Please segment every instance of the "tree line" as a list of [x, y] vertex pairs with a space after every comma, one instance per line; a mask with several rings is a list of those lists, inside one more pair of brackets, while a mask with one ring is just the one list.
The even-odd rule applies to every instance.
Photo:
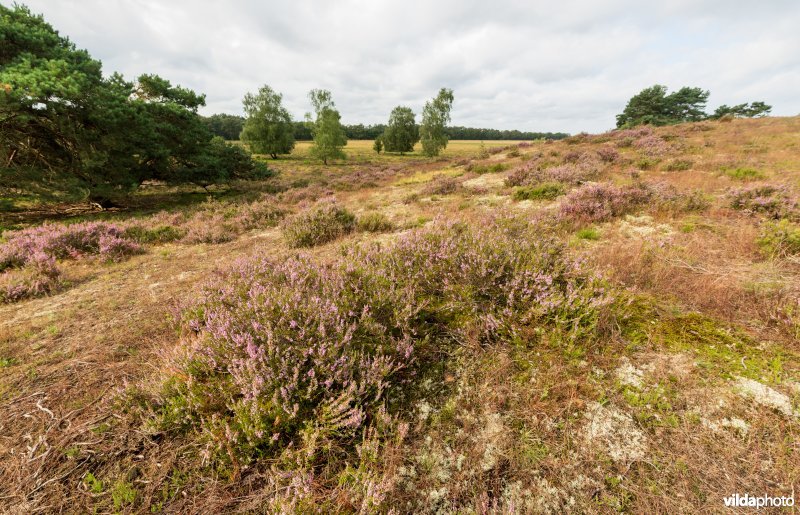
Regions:
[[[557, 132], [540, 132], [483, 128], [475, 128], [460, 126], [448, 126], [443, 130], [451, 140], [501, 140], [518, 141], [544, 139], [551, 139], [556, 140], [568, 137], [569, 133]], [[239, 140], [240, 135], [246, 118], [240, 115], [222, 114], [213, 114], [202, 119], [212, 133], [227, 140]], [[347, 138], [351, 140], [374, 140], [386, 130], [387, 124], [342, 124], [344, 131]], [[311, 141], [313, 138], [311, 130], [304, 121], [293, 121], [295, 141]]]
[[666, 85], [655, 85], [644, 89], [629, 100], [623, 111], [617, 117], [617, 128], [626, 128], [641, 125], [650, 125], [659, 126], [727, 117], [754, 117], [765, 116], [771, 112], [772, 107], [760, 101], [740, 104], [733, 106], [722, 105], [712, 113], [706, 113], [705, 108], [710, 95], [710, 91], [697, 87], [685, 87], [668, 94]]

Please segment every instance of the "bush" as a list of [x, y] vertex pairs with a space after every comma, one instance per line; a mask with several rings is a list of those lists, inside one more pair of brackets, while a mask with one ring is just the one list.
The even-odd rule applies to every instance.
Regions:
[[731, 178], [736, 180], [747, 181], [762, 179], [765, 177], [763, 173], [755, 169], [751, 168], [741, 167], [733, 169], [728, 169], [724, 170], [725, 175]]
[[125, 235], [124, 229], [118, 225], [102, 222], [84, 222], [70, 225], [47, 224], [5, 234], [7, 242], [0, 247], [0, 271], [10, 268], [23, 266], [36, 256], [44, 256], [55, 259], [80, 258], [86, 255], [96, 255], [116, 261], [133, 254], [141, 253], [142, 249], [140, 245]]
[[173, 226], [163, 225], [157, 225], [153, 227], [148, 227], [138, 224], [127, 227], [124, 231], [124, 236], [140, 243], [149, 244], [160, 243], [166, 243], [178, 240], [184, 237], [185, 231], [181, 228]]
[[599, 240], [600, 234], [596, 228], [590, 227], [586, 227], [588, 228], [583, 228], [579, 229], [576, 233], [576, 237], [580, 239], [587, 240]]
[[608, 146], [604, 146], [597, 150], [597, 155], [599, 159], [603, 162], [608, 163], [614, 163], [619, 159], [620, 155], [619, 151], [612, 147]]
[[604, 286], [567, 257], [563, 245], [520, 224], [486, 223], [473, 231], [463, 224], [437, 224], [433, 228], [414, 231], [387, 248], [376, 246], [351, 248], [332, 262], [320, 265], [303, 255], [279, 261], [263, 256], [242, 261], [201, 292], [199, 299], [185, 310], [180, 323], [187, 336], [186, 355], [177, 365], [181, 373], [166, 383], [157, 407], [161, 429], [184, 430], [195, 428], [213, 443], [219, 457], [228, 456], [233, 463], [247, 463], [254, 458], [298, 451], [309, 467], [321, 461], [326, 453], [351, 452], [377, 421], [407, 409], [421, 391], [416, 387], [428, 371], [439, 365], [448, 348], [459, 342], [501, 342], [537, 340], [538, 328], [547, 327], [576, 342], [595, 336], [603, 308], [611, 299]]
[[636, 161], [636, 165], [638, 169], [643, 170], [650, 170], [654, 168], [660, 161], [660, 160], [656, 158], [647, 157], [643, 157]]
[[647, 203], [651, 197], [651, 191], [640, 185], [625, 187], [619, 187], [605, 183], [586, 185], [570, 192], [560, 205], [559, 214], [566, 221], [589, 223], [607, 221], [630, 212]]
[[186, 231], [184, 236], [181, 241], [184, 243], [195, 244], [203, 243], [212, 244], [216, 244], [228, 242], [234, 240], [241, 231], [222, 214], [217, 213], [200, 211], [193, 216], [184, 226]]
[[595, 178], [599, 175], [600, 167], [592, 160], [585, 158], [576, 163], [568, 163], [557, 166], [544, 168], [533, 162], [522, 164], [511, 171], [505, 181], [507, 186], [529, 186], [547, 182], [557, 182], [575, 185]]
[[454, 193], [461, 189], [461, 183], [455, 178], [442, 175], [437, 175], [422, 189], [422, 193], [426, 195], [446, 195]]
[[324, 203], [311, 210], [303, 212], [287, 220], [282, 226], [283, 233], [290, 247], [311, 247], [332, 241], [351, 232], [355, 229], [355, 216], [350, 212], [334, 203]]
[[25, 265], [19, 269], [10, 270], [0, 273], [0, 303], [13, 303], [28, 298], [36, 297], [53, 292], [62, 285], [62, 275], [53, 258], [41, 254], [37, 254], [29, 259]]
[[658, 157], [667, 154], [671, 149], [670, 145], [663, 139], [654, 135], [649, 135], [639, 138], [633, 142], [633, 146], [642, 153], [650, 157]]
[[800, 254], [800, 225], [795, 224], [786, 219], [766, 224], [763, 229], [761, 235], [758, 240], [758, 244], [766, 254], [773, 256], [785, 257]]
[[690, 169], [694, 164], [691, 160], [681, 159], [676, 159], [667, 164], [664, 169], [667, 171], [684, 171]]
[[486, 165], [472, 164], [467, 167], [467, 171], [473, 172], [478, 174], [493, 173], [498, 173], [504, 171], [509, 167], [503, 163], [495, 163], [490, 165]]
[[518, 201], [525, 200], [552, 200], [565, 193], [566, 190], [563, 184], [555, 182], [549, 182], [547, 183], [543, 183], [536, 186], [523, 186], [515, 188], [515, 189], [512, 195], [513, 199]]
[[775, 219], [786, 218], [793, 220], [800, 220], [800, 207], [798, 202], [787, 189], [770, 186], [759, 186], [755, 187], [733, 190], [727, 194], [731, 200], [730, 205], [734, 209], [756, 213], [763, 213]]
[[236, 213], [232, 218], [233, 224], [244, 230], [249, 230], [276, 226], [285, 215], [287, 211], [277, 206], [271, 199], [265, 199], [245, 204], [237, 208]]
[[382, 213], [376, 212], [367, 213], [359, 217], [357, 223], [359, 231], [370, 232], [380, 232], [391, 231], [394, 227], [390, 220]]

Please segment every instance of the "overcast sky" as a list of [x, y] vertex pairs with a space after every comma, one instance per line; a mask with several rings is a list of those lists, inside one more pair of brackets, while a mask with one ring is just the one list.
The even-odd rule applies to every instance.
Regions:
[[595, 132], [609, 129], [630, 96], [655, 83], [665, 84], [672, 90], [687, 85], [711, 90], [709, 107], [761, 99], [774, 106], [773, 115], [800, 114], [800, 0], [668, 0], [660, 2], [636, 0], [461, 1], [240, 1], [170, 0], [20, 0], [104, 64], [104, 72], [121, 71], [128, 79], [142, 73], [155, 73], [208, 96], [204, 114], [223, 112], [240, 115], [242, 95], [266, 83], [284, 95], [285, 104], [298, 120], [310, 108], [306, 95], [311, 88], [330, 89], [345, 123], [382, 123], [396, 104], [408, 105], [418, 114], [426, 100], [444, 86], [454, 89], [453, 125], [544, 131]]

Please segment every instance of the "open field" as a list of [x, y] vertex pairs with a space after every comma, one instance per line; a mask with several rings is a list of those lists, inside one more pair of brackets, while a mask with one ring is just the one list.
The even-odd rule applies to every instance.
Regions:
[[[374, 154], [371, 141], [350, 141], [347, 160], [326, 166], [309, 160], [302, 141], [291, 157], [267, 162], [278, 172], [272, 179], [209, 191], [152, 186], [131, 199], [129, 208], [101, 212], [5, 205], [0, 225], [21, 230], [49, 221], [54, 235], [70, 221], [116, 224], [118, 248], [58, 255], [59, 278], [45, 294], [0, 305], [0, 504], [8, 513], [214, 512], [363, 512], [521, 513], [726, 512], [722, 498], [735, 493], [790, 495], [800, 483], [800, 117], [698, 123], [576, 136], [560, 142], [482, 142], [452, 141], [440, 158]], [[1, 248], [11, 248], [19, 233], [5, 231]]]

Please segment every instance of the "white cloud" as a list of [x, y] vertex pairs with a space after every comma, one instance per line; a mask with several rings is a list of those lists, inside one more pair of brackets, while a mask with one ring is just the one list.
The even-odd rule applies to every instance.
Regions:
[[419, 112], [425, 100], [443, 86], [455, 89], [453, 124], [534, 130], [597, 131], [609, 129], [628, 98], [643, 88], [658, 82], [675, 89], [687, 84], [711, 90], [711, 106], [761, 100], [774, 105], [774, 114], [794, 115], [800, 112], [800, 30], [800, 3], [776, 0], [759, 5], [729, 0], [674, 0], [657, 4], [632, 0], [536, 2], [510, 1], [381, 2], [377, 1], [313, 2], [309, 0], [220, 2], [177, 0], [157, 2], [153, 0], [28, 0], [28, 5], [75, 42], [103, 61], [106, 73], [118, 70], [130, 78], [144, 72], [157, 74], [208, 95], [206, 112], [241, 112], [241, 96], [265, 83], [284, 93], [287, 106], [298, 119], [309, 108], [305, 93], [316, 86], [331, 90], [346, 123], [384, 123], [393, 105], [404, 104]]

